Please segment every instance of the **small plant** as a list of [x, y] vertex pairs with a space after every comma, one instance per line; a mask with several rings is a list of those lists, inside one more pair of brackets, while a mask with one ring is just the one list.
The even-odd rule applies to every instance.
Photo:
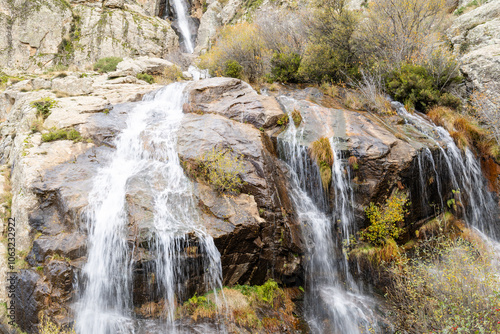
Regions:
[[356, 171], [357, 169], [358, 171], [359, 167], [358, 160], [356, 156], [350, 156], [348, 160], [348, 162], [352, 169]]
[[80, 133], [77, 130], [73, 129], [69, 130], [63, 129], [57, 129], [53, 128], [49, 133], [42, 134], [42, 141], [45, 142], [49, 142], [59, 140], [73, 140], [74, 142], [78, 142], [83, 140]]
[[31, 103], [32, 106], [37, 109], [36, 117], [40, 117], [44, 120], [50, 115], [51, 111], [52, 108], [57, 105], [57, 102], [53, 99], [49, 97], [46, 97]]
[[376, 246], [384, 245], [389, 239], [397, 240], [404, 231], [405, 230], [398, 225], [404, 221], [404, 220], [407, 209], [408, 196], [404, 193], [396, 191], [386, 200], [385, 206], [377, 206], [373, 203], [370, 203], [369, 207], [365, 209], [365, 213], [371, 224], [365, 229], [359, 232], [360, 239]]
[[284, 114], [284, 115], [280, 117], [277, 121], [277, 125], [285, 127], [288, 123], [289, 122], [289, 118], [288, 114]]
[[137, 74], [137, 79], [145, 81], [150, 84], [153, 84], [154, 82], [154, 77], [152, 75], [145, 73], [141, 73]]
[[116, 71], [117, 66], [122, 60], [123, 62], [123, 58], [117, 57], [106, 57], [100, 59], [95, 63], [93, 67], [95, 71], [97, 71], [101, 73], [106, 73]]
[[302, 121], [302, 117], [300, 111], [299, 111], [296, 109], [295, 108], [291, 115], [293, 120], [296, 127], [299, 127]]
[[234, 156], [231, 151], [227, 150], [214, 149], [213, 150], [205, 154], [199, 163], [203, 176], [209, 184], [213, 186], [218, 192], [239, 193], [244, 184], [239, 175], [245, 172], [244, 163], [242, 156]]

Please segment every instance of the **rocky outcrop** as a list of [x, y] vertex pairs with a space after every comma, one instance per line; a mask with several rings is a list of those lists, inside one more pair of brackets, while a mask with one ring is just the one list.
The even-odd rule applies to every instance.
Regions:
[[19, 1], [15, 2], [2, 0], [0, 6], [0, 66], [27, 70], [54, 66], [58, 64], [73, 65], [82, 68], [87, 65], [92, 64], [100, 58], [114, 56], [120, 57], [135, 56], [165, 57], [167, 53], [178, 49], [178, 37], [170, 26], [169, 22], [154, 16], [148, 16], [124, 8], [124, 0], [107, 0], [103, 2], [79, 1], [69, 3], [63, 0]]
[[468, 94], [475, 92], [481, 95], [481, 99], [489, 99], [493, 104], [500, 105], [500, 0], [494, 0], [486, 3], [456, 18], [447, 32], [448, 37], [453, 45], [455, 52], [460, 58], [461, 66], [461, 70], [467, 80]]
[[[299, 128], [305, 136], [302, 145], [308, 146], [320, 137], [334, 137], [345, 158], [356, 156], [358, 167], [352, 171], [358, 218], [363, 221], [363, 207], [370, 202], [380, 203], [396, 187], [411, 188], [414, 183], [412, 172], [416, 158], [423, 147], [436, 149], [410, 125], [404, 124], [399, 116], [389, 116], [382, 119], [372, 114], [327, 107], [308, 100], [322, 101], [322, 94], [316, 89], [286, 91], [275, 97], [260, 95], [246, 83], [233, 78], [212, 78], [186, 84], [184, 114], [178, 132], [177, 151], [186, 173], [193, 181], [193, 197], [206, 232], [212, 237], [221, 256], [224, 284], [260, 284], [271, 277], [286, 285], [299, 286], [303, 284], [303, 265], [306, 240], [288, 194], [288, 166], [278, 158], [278, 144], [283, 127], [277, 123], [288, 112], [299, 112], [303, 118]], [[65, 77], [28, 79], [11, 86], [0, 95], [3, 122], [0, 128], [1, 162], [10, 169], [13, 195], [12, 214], [18, 221], [18, 249], [26, 266], [20, 274], [18, 303], [24, 307], [17, 317], [21, 328], [30, 331], [37, 322], [37, 316], [41, 310], [61, 324], [71, 321], [70, 303], [75, 293], [66, 282], [77, 274], [85, 262], [87, 229], [85, 215], [94, 176], [99, 168], [106, 165], [114, 146], [114, 137], [124, 129], [128, 113], [135, 105], [126, 102], [138, 101], [145, 93], [159, 87], [142, 83], [126, 83], [136, 71], [152, 71], [169, 65], [161, 61], [143, 59], [137, 62], [128, 60], [118, 67], [123, 76], [111, 80], [112, 75], [69, 75]], [[162, 179], [148, 174], [141, 174], [128, 181], [126, 199], [128, 243], [133, 251], [133, 288], [134, 304], [139, 308], [158, 302], [158, 295], [150, 290], [155, 279], [151, 274], [154, 258], [151, 242], [154, 238], [154, 187], [162, 187]], [[204, 157], [215, 150], [242, 161], [240, 193], [227, 194], [216, 189], [201, 171]], [[203, 246], [194, 231], [179, 237], [179, 266], [185, 268], [188, 278], [183, 283], [186, 299], [196, 292], [202, 293], [204, 253], [199, 251]], [[32, 127], [37, 118], [32, 102], [47, 97], [56, 101], [42, 125], [47, 128], [40, 133]], [[77, 129], [83, 138], [77, 142], [66, 140], [43, 142], [41, 136], [51, 128]]]

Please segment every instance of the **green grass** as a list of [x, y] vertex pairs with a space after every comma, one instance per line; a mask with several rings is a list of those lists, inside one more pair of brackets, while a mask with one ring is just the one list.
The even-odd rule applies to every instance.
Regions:
[[60, 140], [73, 140], [74, 142], [78, 142], [83, 140], [80, 133], [77, 130], [73, 129], [69, 130], [65, 129], [53, 129], [48, 133], [42, 134], [42, 141], [45, 142], [50, 142]]
[[102, 58], [97, 61], [94, 65], [94, 70], [102, 73], [106, 73], [109, 72], [116, 71], [117, 66], [122, 60], [123, 62], [123, 58], [117, 57], [105, 57], [107, 58]]

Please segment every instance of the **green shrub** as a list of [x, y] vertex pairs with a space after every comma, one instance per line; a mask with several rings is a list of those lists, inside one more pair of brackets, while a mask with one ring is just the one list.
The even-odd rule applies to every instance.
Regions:
[[272, 305], [275, 297], [281, 293], [282, 295], [283, 291], [279, 287], [277, 282], [272, 279], [270, 279], [263, 284], [259, 286], [239, 285], [235, 286], [234, 289], [240, 291], [244, 295], [269, 304]]
[[199, 163], [202, 175], [210, 185], [214, 187], [217, 191], [233, 193], [239, 193], [244, 184], [239, 175], [245, 171], [243, 158], [240, 156], [234, 156], [231, 151], [225, 150], [214, 149], [213, 150], [205, 154]]
[[63, 129], [57, 129], [53, 128], [49, 133], [42, 134], [42, 141], [45, 142], [49, 142], [59, 140], [72, 140], [75, 142], [82, 141], [82, 139], [81, 135], [77, 130], [73, 129], [69, 130]]
[[377, 246], [382, 245], [389, 239], [398, 239], [405, 230], [397, 225], [403, 222], [407, 211], [406, 206], [409, 197], [405, 194], [397, 191], [389, 197], [383, 207], [376, 206], [374, 203], [370, 203], [369, 207], [365, 209], [365, 213], [371, 224], [365, 229], [359, 232], [360, 239]]
[[225, 62], [224, 66], [223, 75], [227, 77], [237, 78], [238, 79], [242, 79], [243, 69], [243, 67], [235, 60], [229, 60]]
[[145, 73], [139, 73], [138, 75], [137, 73], [137, 78], [140, 80], [146, 81], [147, 83], [152, 84], [154, 83], [154, 77], [152, 75]]
[[426, 111], [435, 105], [440, 105], [454, 107], [460, 106], [460, 99], [447, 92], [442, 92], [445, 86], [452, 82], [450, 81], [462, 80], [458, 77], [443, 83], [439, 77], [437, 78], [424, 66], [405, 63], [398, 68], [388, 73], [385, 79], [387, 92], [395, 99], [399, 101], [403, 101], [405, 105], [411, 105], [419, 111]]
[[272, 57], [270, 61], [271, 69], [271, 77], [273, 81], [277, 81], [285, 83], [295, 83], [300, 81], [299, 77], [298, 72], [302, 58], [300, 55], [294, 52], [286, 53], [274, 52]]
[[122, 60], [123, 62], [123, 58], [117, 57], [106, 57], [98, 60], [94, 65], [94, 70], [99, 72], [104, 73], [115, 71], [116, 71], [117, 66]]
[[333, 82], [343, 81], [346, 77], [359, 75], [357, 67], [358, 63], [356, 54], [352, 46], [354, 33], [358, 24], [358, 17], [355, 12], [348, 9], [347, 0], [327, 0], [323, 1], [314, 1], [315, 9], [312, 17], [310, 21], [311, 29], [311, 36], [299, 69], [299, 74], [309, 81], [320, 82], [324, 81]]
[[56, 106], [57, 102], [53, 99], [49, 97], [48, 97], [35, 101], [30, 104], [37, 109], [36, 117], [40, 117], [44, 120], [50, 115], [52, 107]]

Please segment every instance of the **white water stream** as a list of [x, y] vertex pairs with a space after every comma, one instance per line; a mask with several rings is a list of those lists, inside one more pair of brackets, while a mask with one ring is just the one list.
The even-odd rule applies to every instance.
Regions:
[[306, 319], [313, 333], [337, 333], [350, 334], [380, 332], [377, 327], [373, 311], [375, 305], [373, 300], [361, 292], [359, 287], [349, 273], [347, 260], [342, 251], [342, 243], [353, 229], [354, 218], [352, 208], [353, 197], [348, 175], [344, 174], [345, 166], [336, 142], [331, 139], [334, 158], [331, 189], [335, 194], [335, 205], [333, 212], [329, 212], [324, 190], [322, 188], [318, 168], [308, 157], [307, 148], [301, 144], [304, 133], [293, 125], [293, 121], [290, 117], [288, 129], [279, 136], [279, 149], [281, 158], [289, 164], [291, 173], [291, 198], [299, 218], [307, 245], [306, 266]]
[[191, 32], [190, 30], [188, 16], [188, 10], [186, 4], [183, 0], [172, 0], [175, 10], [177, 17], [180, 32], [184, 40], [187, 53], [193, 53], [194, 49]]
[[181, 294], [188, 277], [180, 261], [186, 257], [186, 248], [189, 244], [188, 232], [197, 240], [196, 246], [203, 257], [203, 271], [207, 290], [222, 287], [222, 272], [219, 253], [211, 238], [200, 226], [195, 203], [192, 196], [192, 186], [181, 167], [176, 149], [177, 143], [177, 131], [183, 116], [182, 108], [184, 83], [175, 83], [146, 96], [143, 102], [137, 103], [130, 113], [125, 130], [116, 138], [116, 149], [108, 166], [103, 167], [95, 178], [93, 190], [89, 196], [88, 217], [88, 260], [83, 269], [83, 277], [80, 287], [82, 295], [76, 306], [76, 331], [80, 334], [97, 334], [136, 333], [136, 327], [132, 301], [132, 275], [134, 250], [126, 240], [130, 230], [127, 208], [127, 198], [129, 194], [131, 181], [135, 178], [139, 178], [151, 186], [154, 200], [153, 221], [150, 252], [154, 261], [153, 266], [155, 281], [153, 285], [154, 293], [159, 294], [166, 306], [163, 316], [163, 332], [176, 333], [175, 318], [176, 299]]

